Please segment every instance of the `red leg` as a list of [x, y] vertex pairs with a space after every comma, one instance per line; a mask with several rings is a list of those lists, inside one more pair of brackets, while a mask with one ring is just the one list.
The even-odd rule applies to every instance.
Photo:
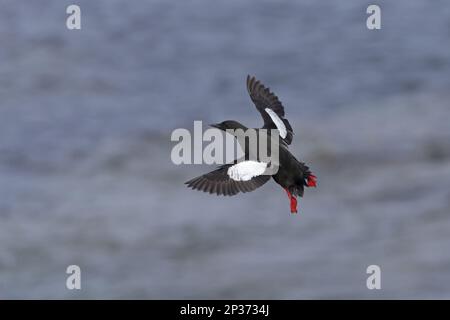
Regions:
[[297, 200], [295, 196], [292, 196], [292, 195], [286, 187], [285, 190], [286, 191], [288, 196], [290, 200], [290, 209], [292, 214], [297, 213]]

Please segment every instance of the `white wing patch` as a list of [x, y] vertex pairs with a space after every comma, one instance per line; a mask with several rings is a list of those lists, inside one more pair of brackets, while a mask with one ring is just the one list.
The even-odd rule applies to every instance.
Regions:
[[280, 133], [280, 135], [283, 139], [286, 138], [287, 134], [287, 131], [285, 126], [283, 122], [274, 111], [269, 108], [265, 108], [265, 111], [268, 113], [272, 120], [275, 124], [277, 128]]
[[248, 160], [250, 161], [246, 161], [240, 162], [230, 167], [227, 172], [228, 176], [232, 179], [236, 181], [250, 181], [253, 177], [257, 176], [262, 175], [267, 167], [267, 163]]

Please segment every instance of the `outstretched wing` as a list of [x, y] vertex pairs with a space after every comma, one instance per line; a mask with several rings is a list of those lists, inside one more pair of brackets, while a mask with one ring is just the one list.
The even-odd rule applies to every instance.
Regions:
[[267, 182], [272, 176], [263, 174], [267, 167], [266, 163], [254, 161], [244, 161], [235, 163], [224, 165], [213, 171], [193, 179], [185, 183], [189, 187], [195, 190], [198, 190], [212, 194], [231, 196], [235, 195], [240, 192], [250, 192], [258, 188]]
[[273, 93], [254, 77], [247, 75], [247, 89], [250, 96], [257, 109], [261, 114], [264, 121], [264, 125], [263, 128], [270, 129], [278, 129], [280, 136], [287, 144], [291, 144], [293, 137], [293, 130], [288, 120], [284, 118], [285, 114], [283, 106], [276, 95]]

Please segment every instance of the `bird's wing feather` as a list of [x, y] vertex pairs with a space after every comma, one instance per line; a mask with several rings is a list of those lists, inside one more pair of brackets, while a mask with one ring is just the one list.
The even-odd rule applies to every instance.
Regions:
[[247, 89], [250, 96], [257, 109], [260, 113], [264, 121], [264, 125], [263, 128], [270, 129], [278, 129], [281, 137], [286, 144], [291, 144], [293, 137], [293, 130], [288, 120], [284, 118], [285, 114], [283, 105], [279, 100], [277, 96], [273, 93], [254, 77], [247, 75]]
[[256, 161], [244, 161], [242, 162], [237, 162], [220, 166], [218, 169], [198, 177], [186, 182], [187, 186], [192, 189], [219, 195], [232, 196], [241, 192], [245, 193], [250, 192], [258, 188], [264, 184], [270, 179], [271, 175], [263, 175], [266, 166], [263, 167], [261, 162], [256, 163]]

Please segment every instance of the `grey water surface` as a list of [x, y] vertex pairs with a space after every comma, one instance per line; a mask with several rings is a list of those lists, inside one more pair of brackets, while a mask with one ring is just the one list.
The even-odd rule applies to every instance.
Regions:
[[[0, 298], [231, 298], [303, 299], [322, 298], [450, 298], [450, 7], [447, 1], [403, 0], [377, 2], [382, 8], [382, 30], [370, 31], [366, 27], [368, 1], [269, 1], [230, 0], [224, 1], [167, 1], [81, 0], [82, 30], [66, 29], [66, 8], [72, 1], [50, 1], [0, 0]], [[256, 75], [280, 97], [295, 133], [291, 151], [318, 175], [318, 188], [306, 190], [304, 198], [299, 200], [299, 215], [290, 215], [287, 194], [272, 181], [252, 193], [224, 198], [188, 190], [183, 182], [212, 168], [207, 166], [172, 164], [170, 133], [177, 127], [192, 129], [194, 120], [201, 120], [206, 124], [233, 118], [253, 127], [263, 123], [245, 91], [246, 74]], [[80, 265], [82, 290], [66, 290], [66, 267], [73, 264]], [[381, 290], [366, 289], [366, 267], [375, 264], [382, 268]]]

